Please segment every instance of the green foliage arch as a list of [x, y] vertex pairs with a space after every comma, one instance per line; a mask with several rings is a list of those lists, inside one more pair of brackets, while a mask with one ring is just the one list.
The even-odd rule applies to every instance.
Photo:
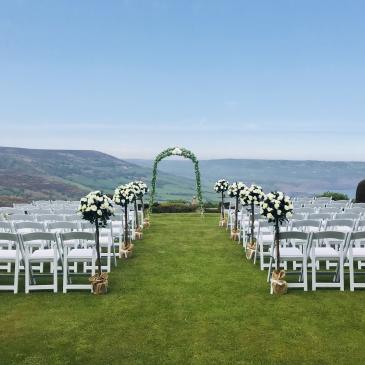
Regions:
[[166, 149], [156, 156], [154, 161], [152, 178], [151, 187], [151, 191], [149, 205], [149, 211], [151, 214], [155, 196], [156, 187], [157, 171], [158, 163], [165, 158], [171, 156], [180, 156], [189, 159], [193, 162], [195, 171], [196, 181], [197, 200], [202, 214], [204, 210], [201, 188], [201, 182], [200, 175], [199, 162], [196, 156], [189, 150], [184, 148], [176, 147], [171, 147]]

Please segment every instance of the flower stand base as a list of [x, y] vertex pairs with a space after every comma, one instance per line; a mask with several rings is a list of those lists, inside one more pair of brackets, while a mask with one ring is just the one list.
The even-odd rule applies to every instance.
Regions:
[[234, 230], [233, 230], [232, 229], [230, 238], [235, 241], [239, 241], [239, 231], [237, 230], [238, 231]]
[[127, 246], [123, 245], [120, 249], [119, 253], [119, 257], [122, 258], [124, 257], [126, 259], [131, 257], [133, 253], [134, 245], [132, 243]]
[[148, 218], [145, 218], [143, 224], [143, 228], [148, 228], [150, 226], [150, 222]]
[[107, 293], [108, 285], [108, 273], [104, 272], [103, 273], [94, 275], [93, 276], [89, 278], [89, 280], [92, 285], [92, 290], [94, 294], [98, 295]]
[[143, 237], [143, 235], [142, 228], [140, 227], [136, 229], [135, 235], [135, 239], [137, 240], [141, 240]]
[[272, 274], [271, 283], [271, 294], [280, 295], [286, 294], [287, 292], [288, 286], [287, 281], [283, 280], [285, 276], [285, 271], [283, 270], [274, 270]]
[[252, 259], [255, 253], [256, 249], [256, 243], [247, 243], [246, 250], [246, 258], [250, 260], [251, 259]]
[[219, 223], [219, 227], [226, 227], [227, 226], [227, 222], [226, 219], [221, 219]]

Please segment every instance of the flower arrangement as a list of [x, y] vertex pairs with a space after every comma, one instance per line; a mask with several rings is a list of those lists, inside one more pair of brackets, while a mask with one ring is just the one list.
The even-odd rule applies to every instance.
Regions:
[[99, 235], [99, 227], [106, 227], [107, 222], [114, 213], [114, 209], [110, 199], [99, 191], [92, 191], [80, 200], [80, 204], [78, 210], [82, 214], [82, 218], [95, 225], [95, 236], [97, 257], [98, 273], [89, 280], [93, 283], [93, 288], [95, 294], [105, 293], [107, 289], [108, 278], [107, 273], [102, 273], [101, 266]]
[[126, 257], [132, 251], [133, 247], [132, 243], [130, 242], [128, 224], [128, 204], [134, 204], [137, 197], [136, 193], [137, 194], [139, 190], [136, 186], [129, 183], [130, 184], [121, 185], [116, 188], [113, 197], [113, 201], [124, 208], [124, 244], [120, 251], [120, 256], [124, 255]]
[[223, 193], [227, 191], [229, 187], [229, 183], [228, 181], [224, 179], [221, 179], [217, 181], [214, 186], [214, 190], [218, 193]]
[[221, 215], [220, 226], [225, 226], [226, 223], [224, 213], [224, 193], [228, 190], [229, 186], [229, 182], [228, 181], [224, 179], [220, 179], [215, 183], [214, 188], [215, 192], [220, 193], [221, 193]]
[[241, 190], [240, 193], [240, 199], [242, 204], [245, 205], [250, 205], [254, 204], [255, 205], [259, 205], [263, 199], [264, 199], [265, 195], [262, 189], [262, 187], [254, 184], [253, 183], [250, 187], [246, 187], [246, 189]]
[[142, 238], [142, 234], [141, 231], [143, 227], [144, 223], [142, 221], [140, 225], [138, 210], [137, 199], [140, 199], [142, 204], [142, 212], [144, 211], [143, 196], [147, 193], [148, 189], [147, 185], [142, 181], [133, 181], [130, 185], [134, 190], [136, 197], [136, 198], [134, 202], [134, 208], [136, 221], [137, 231], [138, 235], [137, 236], [138, 238]]
[[279, 240], [280, 226], [292, 216], [293, 210], [293, 204], [290, 197], [281, 192], [271, 192], [265, 196], [261, 204], [261, 215], [267, 218], [269, 222], [274, 223], [275, 231], [276, 266], [276, 270], [272, 274], [271, 284], [273, 292], [277, 294], [285, 293], [287, 289], [287, 283], [283, 279], [285, 276], [285, 272], [280, 269], [280, 244]]
[[270, 222], [277, 224], [281, 224], [287, 220], [292, 217], [293, 209], [293, 204], [290, 197], [281, 192], [271, 192], [265, 196], [261, 203], [261, 208], [260, 212], [262, 216], [266, 217]]
[[235, 214], [234, 227], [231, 233], [231, 238], [235, 240], [238, 240], [239, 236], [238, 227], [238, 207], [239, 199], [241, 192], [242, 191], [247, 188], [245, 184], [242, 182], [233, 182], [228, 188], [228, 195], [231, 197], [235, 198]]
[[251, 251], [251, 255], [248, 256], [251, 257], [254, 249], [256, 249], [255, 244], [254, 230], [255, 218], [255, 205], [259, 205], [265, 196], [261, 186], [253, 184], [251, 186], [244, 189], [240, 191], [240, 199], [242, 204], [250, 206], [250, 212], [251, 216], [250, 223], [250, 247], [247, 248]]
[[233, 182], [228, 188], [228, 194], [230, 197], [234, 197], [238, 198], [240, 195], [241, 191], [247, 188], [247, 186], [242, 182]]

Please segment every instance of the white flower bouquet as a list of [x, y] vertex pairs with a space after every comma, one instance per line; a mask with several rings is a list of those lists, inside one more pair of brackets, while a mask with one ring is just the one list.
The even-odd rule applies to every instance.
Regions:
[[233, 182], [228, 188], [228, 195], [231, 197], [239, 197], [242, 190], [246, 189], [248, 187], [242, 182]]
[[238, 224], [238, 207], [239, 199], [241, 191], [242, 191], [248, 187], [242, 182], [233, 182], [228, 188], [228, 195], [235, 198], [235, 216], [234, 225], [233, 229], [231, 233], [231, 237], [234, 241], [239, 239]]
[[101, 261], [99, 237], [99, 227], [105, 227], [109, 219], [114, 213], [114, 209], [110, 199], [99, 191], [91, 192], [80, 200], [80, 204], [78, 210], [82, 214], [82, 218], [95, 225], [95, 237], [97, 257], [98, 273], [89, 279], [92, 284], [93, 290], [95, 294], [99, 294], [106, 293], [108, 284], [108, 273], [102, 273], [101, 266]]
[[[252, 251], [256, 249], [254, 233], [255, 217], [255, 205], [259, 205], [265, 196], [261, 186], [253, 184], [249, 187], [247, 187], [240, 192], [240, 200], [243, 205], [247, 205], [251, 207], [250, 232], [249, 236], [250, 238], [250, 245], [248, 245], [248, 248], [252, 254]], [[248, 257], [253, 256], [250, 254]]]
[[290, 197], [281, 192], [271, 192], [265, 196], [262, 202], [260, 211], [262, 216], [266, 217], [268, 221], [274, 223], [275, 231], [275, 240], [276, 262], [276, 270], [273, 271], [271, 281], [272, 292], [278, 294], [282, 294], [286, 292], [287, 288], [287, 283], [283, 279], [285, 276], [285, 272], [280, 269], [280, 244], [279, 240], [280, 226], [292, 216], [293, 210], [293, 204]]
[[110, 217], [114, 214], [114, 210], [111, 199], [99, 191], [93, 191], [88, 194], [80, 200], [80, 204], [78, 210], [82, 215], [83, 219], [88, 221], [93, 224], [98, 221], [98, 226], [105, 226]]
[[229, 183], [228, 181], [224, 179], [220, 179], [215, 183], [214, 188], [215, 192], [219, 193], [223, 193], [227, 191], [229, 187]]
[[124, 244], [121, 248], [119, 254], [121, 258], [123, 256], [127, 258], [132, 251], [134, 245], [130, 241], [129, 233], [129, 229], [128, 204], [134, 204], [136, 200], [137, 196], [140, 192], [140, 190], [138, 186], [131, 183], [126, 184], [118, 186], [115, 190], [113, 198], [113, 201], [124, 208]]
[[292, 217], [293, 209], [293, 204], [290, 197], [281, 192], [271, 192], [265, 196], [261, 203], [260, 210], [261, 215], [267, 218], [271, 222], [277, 224], [281, 224], [285, 221]]
[[245, 205], [253, 205], [251, 204], [259, 205], [264, 198], [265, 196], [261, 186], [255, 185], [254, 184], [249, 187], [240, 191], [240, 199], [242, 204]]
[[226, 222], [224, 214], [224, 193], [228, 190], [229, 186], [229, 182], [228, 181], [224, 179], [220, 179], [215, 183], [214, 188], [215, 192], [220, 193], [221, 193], [221, 217], [219, 225], [222, 227], [226, 225]]

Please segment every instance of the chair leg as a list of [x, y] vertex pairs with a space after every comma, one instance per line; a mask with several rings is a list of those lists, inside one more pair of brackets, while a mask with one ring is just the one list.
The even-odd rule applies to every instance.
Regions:
[[312, 291], [316, 291], [316, 262], [315, 257], [312, 256]]
[[30, 266], [29, 262], [26, 258], [25, 263], [25, 293], [28, 294], [29, 292], [29, 288], [30, 272], [29, 274]]
[[67, 293], [68, 273], [67, 255], [64, 255], [63, 264], [63, 293]]
[[53, 289], [54, 293], [57, 293], [58, 285], [58, 264], [57, 255], [53, 262]]
[[339, 267], [340, 277], [340, 290], [343, 291], [344, 291], [344, 261], [342, 255], [339, 262], [340, 268]]
[[301, 270], [302, 274], [302, 278], [304, 289], [304, 291], [308, 291], [308, 283], [307, 266], [307, 261], [305, 257], [304, 257], [302, 262], [302, 266]]
[[269, 269], [268, 268], [267, 282], [270, 282], [272, 267], [273, 260], [272, 256], [270, 256]]
[[19, 257], [16, 257], [15, 263], [14, 274], [14, 294], [18, 293], [19, 274]]
[[351, 255], [349, 258], [349, 268], [350, 284], [350, 291], [354, 291], [354, 263], [353, 258]]

